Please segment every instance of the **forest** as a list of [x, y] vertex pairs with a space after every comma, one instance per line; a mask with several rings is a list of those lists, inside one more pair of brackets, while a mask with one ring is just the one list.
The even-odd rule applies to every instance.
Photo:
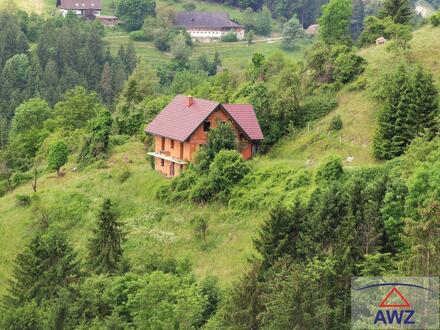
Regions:
[[[112, 53], [105, 38], [106, 30], [98, 21], [87, 21], [74, 15], [47, 17], [23, 12], [11, 4], [0, 8], [0, 197], [0, 241], [8, 242], [7, 219], [18, 213], [20, 224], [11, 224], [12, 231], [22, 225], [24, 234], [9, 258], [0, 259], [1, 296], [0, 303], [0, 329], [351, 329], [350, 281], [353, 276], [440, 276], [440, 159], [438, 67], [422, 65], [425, 58], [411, 48], [418, 29], [439, 39], [440, 12], [426, 20], [416, 16], [409, 0], [387, 0], [376, 11], [362, 11], [360, 21], [352, 20], [363, 1], [339, 0], [302, 2], [294, 1], [253, 2], [241, 1], [226, 4], [258, 11], [266, 5], [273, 20], [284, 16], [283, 41], [289, 49], [299, 40], [298, 26], [319, 22], [320, 32], [308, 47], [302, 61], [295, 62], [278, 52], [269, 57], [257, 52], [234, 69], [223, 68], [220, 54], [191, 56], [192, 43], [185, 31], [168, 29], [161, 25], [167, 14], [156, 10], [144, 20], [158, 27], [166, 51], [171, 54], [166, 63], [154, 64], [139, 60], [132, 40]], [[153, 149], [153, 138], [145, 134], [144, 128], [177, 93], [228, 103], [252, 103], [265, 137], [255, 161], [243, 161], [231, 127], [223, 124], [209, 131], [208, 143], [199, 149], [196, 159], [180, 176], [169, 181], [149, 172], [153, 164], [145, 153]], [[322, 118], [330, 118], [324, 133], [314, 135], [315, 142], [324, 144], [324, 134], [337, 142], [346, 126], [353, 125], [361, 131], [363, 122], [350, 123], [336, 112], [345, 93], [365, 93], [374, 107], [372, 137], [366, 152], [375, 160], [351, 167], [333, 145], [331, 155], [313, 165], [283, 165], [272, 155], [290, 140], [294, 141]], [[214, 235], [214, 227], [232, 225], [238, 233], [245, 225], [237, 219], [243, 219], [257, 229], [251, 233], [250, 246], [237, 266], [241, 274], [226, 284], [215, 273], [196, 273], [195, 264], [199, 251], [212, 252], [223, 238], [228, 246], [227, 238]], [[171, 227], [188, 226], [193, 257], [179, 257], [165, 252], [176, 237], [155, 227], [174, 211]], [[383, 50], [393, 64], [382, 71], [366, 72], [381, 58], [365, 55], [379, 36], [388, 39]], [[134, 167], [135, 144], [141, 145], [141, 170], [135, 174]], [[118, 148], [125, 150], [120, 170], [112, 172]], [[147, 245], [150, 236], [154, 236], [158, 245]], [[137, 207], [148, 215], [136, 213]]]

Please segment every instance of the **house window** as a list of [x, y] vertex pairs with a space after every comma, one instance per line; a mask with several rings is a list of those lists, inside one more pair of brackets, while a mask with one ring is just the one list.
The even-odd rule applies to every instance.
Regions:
[[171, 146], [171, 149], [174, 149], [174, 139], [171, 139], [171, 144], [170, 142]]
[[184, 167], [184, 165], [182, 164], [180, 164], [180, 171], [183, 171]]
[[164, 167], [164, 159], [160, 159], [161, 167]]
[[161, 139], [161, 150], [165, 150], [165, 139], [163, 136]]
[[204, 132], [208, 132], [210, 129], [210, 124], [212, 124], [208, 121], [204, 121], [206, 122], [203, 122], [203, 130]]

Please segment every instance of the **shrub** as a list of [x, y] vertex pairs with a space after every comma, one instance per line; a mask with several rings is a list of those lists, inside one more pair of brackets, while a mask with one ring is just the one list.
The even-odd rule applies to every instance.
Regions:
[[189, 2], [190, 3], [185, 3], [183, 6], [184, 9], [188, 11], [194, 11], [196, 8], [196, 4]]
[[4, 196], [9, 190], [10, 189], [9, 184], [7, 180], [2, 180], [4, 181], [0, 181], [0, 197]]
[[237, 42], [238, 40], [236, 33], [231, 31], [232, 32], [229, 32], [223, 36], [221, 37], [221, 41], [224, 42]]
[[110, 138], [110, 148], [112, 148], [116, 146], [119, 146], [124, 144], [129, 140], [129, 136], [127, 135], [111, 135]]
[[18, 194], [16, 196], [16, 205], [19, 207], [26, 207], [30, 205], [31, 204], [31, 200], [30, 196], [26, 195], [22, 195]]
[[359, 75], [364, 72], [367, 63], [365, 59], [355, 54], [351, 53], [342, 53], [337, 57], [335, 61], [334, 80], [339, 83], [345, 84], [355, 79]]
[[342, 129], [343, 125], [341, 118], [338, 114], [331, 119], [331, 121], [329, 127], [329, 131], [338, 131]]
[[206, 218], [199, 215], [193, 218], [190, 223], [194, 226], [194, 230], [195, 236], [198, 238], [202, 238], [206, 243], [207, 239], [206, 237], [207, 233], [208, 227], [208, 222]]
[[130, 170], [126, 169], [118, 176], [118, 181], [121, 183], [125, 182], [131, 175], [132, 174]]
[[304, 122], [311, 121], [321, 118], [326, 115], [338, 105], [336, 97], [332, 94], [326, 93], [321, 93], [321, 94], [310, 97], [301, 107], [304, 114]]
[[430, 21], [432, 25], [432, 26], [436, 27], [436, 26], [440, 25], [440, 11], [437, 12], [430, 17]]
[[16, 172], [12, 174], [11, 180], [11, 184], [12, 188], [14, 188], [18, 186], [31, 180], [32, 178], [32, 174], [28, 173]]
[[129, 33], [129, 38], [134, 41], [142, 42], [145, 41], [150, 41], [147, 39], [149, 39], [142, 30], [137, 30], [139, 31], [133, 31]]
[[317, 183], [328, 182], [336, 181], [337, 180], [341, 177], [343, 173], [343, 169], [342, 162], [340, 158], [336, 156], [331, 156], [326, 159], [325, 163], [320, 166], [316, 174], [315, 178]]
[[359, 76], [356, 80], [347, 85], [347, 90], [349, 91], [364, 90], [366, 89], [368, 85], [368, 81], [366, 77], [364, 76]]
[[210, 166], [209, 174], [212, 184], [212, 188], [219, 196], [221, 193], [220, 199], [226, 200], [233, 186], [239, 183], [250, 170], [248, 166], [243, 159], [240, 153], [234, 150], [221, 150], [215, 157]]
[[310, 174], [309, 172], [303, 170], [299, 170], [298, 172], [294, 174], [294, 176], [287, 179], [285, 189], [287, 191], [292, 190], [310, 185], [311, 181]]

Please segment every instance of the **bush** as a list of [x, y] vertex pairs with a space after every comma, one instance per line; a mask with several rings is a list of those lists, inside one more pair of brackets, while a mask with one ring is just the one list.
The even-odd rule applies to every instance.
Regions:
[[432, 26], [436, 27], [436, 26], [440, 25], [440, 11], [437, 12], [430, 17], [430, 21], [432, 25]]
[[341, 118], [338, 114], [331, 119], [331, 121], [329, 127], [329, 131], [338, 131], [342, 129], [343, 125]]
[[326, 159], [325, 163], [320, 166], [316, 174], [315, 178], [317, 183], [328, 182], [336, 181], [337, 180], [341, 177], [343, 173], [343, 169], [342, 162], [340, 158], [336, 156], [331, 156]]
[[0, 181], [0, 197], [4, 196], [9, 190], [10, 189], [9, 184], [7, 180], [2, 180], [4, 181]]
[[301, 107], [304, 114], [304, 121], [306, 122], [315, 120], [320, 118], [326, 115], [338, 105], [336, 97], [332, 94], [326, 93], [319, 93], [321, 94], [310, 97]]
[[19, 207], [26, 207], [30, 205], [31, 204], [31, 200], [30, 196], [26, 195], [22, 195], [18, 194], [16, 196], [16, 205]]
[[196, 8], [196, 4], [189, 2], [190, 3], [185, 3], [183, 6], [184, 9], [188, 11], [194, 11]]
[[365, 59], [355, 54], [351, 53], [343, 53], [336, 57], [335, 61], [334, 80], [339, 83], [345, 84], [355, 79], [359, 75], [364, 72], [367, 63]]
[[240, 153], [235, 150], [221, 150], [215, 157], [210, 166], [209, 174], [212, 184], [212, 188], [219, 196], [221, 200], [226, 200], [229, 196], [230, 191], [234, 185], [238, 184], [245, 176], [250, 171], [249, 167], [245, 162]]
[[131, 40], [140, 42], [149, 41], [148, 39], [149, 39], [142, 30], [137, 30], [139, 31], [133, 31], [129, 33], [129, 37]]
[[237, 42], [238, 40], [236, 33], [231, 31], [232, 32], [229, 32], [223, 36], [221, 37], [221, 41], [224, 42]]
[[127, 135], [121, 135], [115, 134], [117, 135], [111, 135], [110, 138], [109, 142], [110, 144], [110, 148], [111, 148], [125, 144], [129, 139], [129, 136]]
[[130, 170], [126, 169], [118, 176], [118, 181], [121, 183], [125, 182], [131, 175], [132, 174]]
[[32, 178], [32, 174], [28, 173], [16, 172], [12, 174], [11, 180], [11, 184], [12, 188], [14, 188], [18, 186], [31, 180]]

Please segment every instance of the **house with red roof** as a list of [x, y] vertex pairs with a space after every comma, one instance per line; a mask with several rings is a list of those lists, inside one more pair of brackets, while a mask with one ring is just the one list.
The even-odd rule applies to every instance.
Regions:
[[179, 175], [188, 163], [192, 161], [199, 147], [207, 143], [209, 129], [216, 127], [220, 122], [230, 122], [233, 126], [241, 153], [244, 159], [249, 159], [257, 152], [259, 143], [264, 138], [253, 108], [251, 104], [223, 104], [213, 101], [196, 98], [191, 96], [177, 95], [154, 119], [146, 128], [146, 132], [154, 136], [155, 147], [154, 151], [147, 153], [155, 159], [155, 170], [165, 175], [171, 177]]

